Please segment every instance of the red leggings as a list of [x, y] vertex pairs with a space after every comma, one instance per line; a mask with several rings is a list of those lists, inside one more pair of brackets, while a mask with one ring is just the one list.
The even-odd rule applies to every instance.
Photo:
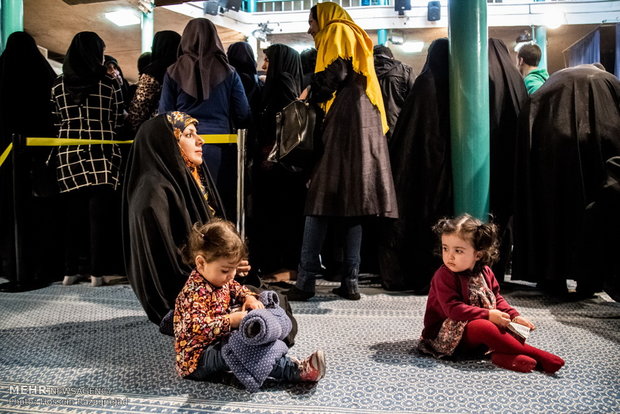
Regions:
[[490, 321], [485, 319], [478, 319], [469, 322], [466, 326], [461, 343], [465, 350], [469, 350], [479, 348], [482, 344], [492, 350], [492, 359], [493, 363], [503, 368], [521, 372], [529, 372], [538, 366], [539, 368], [548, 373], [553, 373], [560, 369], [564, 364], [564, 360], [558, 356], [523, 343]]

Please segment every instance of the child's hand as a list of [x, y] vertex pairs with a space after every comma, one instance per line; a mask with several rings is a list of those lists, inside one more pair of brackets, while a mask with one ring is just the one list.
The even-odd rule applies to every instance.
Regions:
[[247, 315], [247, 311], [236, 311], [238, 312], [233, 312], [228, 315], [230, 323], [231, 328], [238, 328], [243, 318]]
[[534, 324], [532, 323], [527, 319], [521, 316], [518, 316], [513, 319], [513, 322], [520, 324], [529, 328], [532, 330], [535, 330], [536, 328]]
[[251, 295], [247, 295], [243, 304], [242, 309], [244, 311], [248, 309], [263, 309], [265, 308], [264, 304], [257, 299], [253, 296]]
[[241, 277], [245, 277], [251, 269], [251, 267], [248, 260], [241, 260], [236, 270], [236, 274], [240, 276]]
[[488, 318], [490, 321], [498, 326], [502, 327], [506, 327], [511, 321], [510, 316], [506, 313], [500, 311], [496, 309], [491, 309], [490, 311], [489, 309], [489, 314]]

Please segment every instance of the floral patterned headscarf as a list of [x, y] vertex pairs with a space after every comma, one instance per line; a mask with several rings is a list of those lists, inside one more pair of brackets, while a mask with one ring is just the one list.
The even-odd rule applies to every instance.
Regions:
[[171, 125], [173, 129], [177, 141], [180, 139], [181, 135], [185, 129], [190, 125], [197, 125], [199, 121], [185, 113], [178, 111], [172, 111], [166, 113], [166, 117], [168, 121]]
[[[197, 125], [199, 121], [185, 113], [177, 111], [166, 112], [166, 118], [172, 127], [174, 135], [178, 143], [184, 130], [190, 125]], [[200, 177], [197, 166], [193, 163], [192, 163], [179, 145], [179, 150], [186, 166], [188, 167], [197, 183], [204, 193], [204, 185]]]

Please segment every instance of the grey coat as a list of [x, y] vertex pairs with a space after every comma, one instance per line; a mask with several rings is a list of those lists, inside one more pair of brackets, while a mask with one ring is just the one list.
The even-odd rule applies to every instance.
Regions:
[[365, 93], [365, 78], [353, 71], [350, 61], [337, 59], [326, 70], [315, 74], [311, 86], [312, 93], [311, 102], [320, 103], [328, 100], [335, 91], [336, 97], [324, 120], [322, 138], [324, 150], [312, 173], [305, 208], [305, 215], [349, 217], [360, 216], [375, 216], [397, 218], [398, 212], [386, 138], [383, 133], [379, 111], [372, 104]]

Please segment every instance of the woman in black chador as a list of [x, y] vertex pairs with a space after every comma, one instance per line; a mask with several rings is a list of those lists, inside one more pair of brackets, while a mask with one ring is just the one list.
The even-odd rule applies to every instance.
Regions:
[[[184, 285], [192, 269], [183, 261], [180, 249], [186, 242], [193, 224], [197, 222], [205, 223], [215, 216], [226, 219], [219, 195], [212, 179], [202, 159], [202, 140], [196, 133], [197, 120], [183, 112], [170, 112], [145, 122], [138, 131], [132, 149], [124, 183], [123, 202], [123, 231], [124, 257], [128, 278], [135, 293], [150, 320], [159, 326], [162, 333], [172, 335], [172, 316], [176, 298]], [[236, 279], [241, 283], [259, 285], [261, 281], [243, 278], [251, 268], [245, 259], [237, 269]], [[293, 327], [285, 342], [292, 346], [297, 330], [290, 306], [284, 297], [280, 297], [280, 303], [293, 323]]]
[[514, 63], [504, 42], [498, 39], [489, 38], [489, 74], [490, 138], [490, 211], [493, 216], [493, 222], [499, 226], [500, 246], [500, 257], [498, 261], [493, 267], [493, 271], [497, 279], [502, 282], [509, 262], [512, 243], [512, 237], [511, 218], [514, 212], [513, 189], [515, 162], [515, 152], [518, 136], [518, 117], [528, 99], [528, 95], [522, 77]]
[[[388, 290], [413, 290], [417, 293], [427, 293], [431, 277], [441, 262], [433, 253], [436, 242], [431, 228], [439, 218], [454, 215], [451, 158], [448, 47], [448, 39], [437, 39], [429, 47], [427, 61], [402, 110], [390, 143], [390, 153], [399, 209], [399, 219], [383, 227], [379, 249], [380, 272], [383, 285]], [[490, 127], [491, 176], [490, 206], [495, 222], [500, 225], [500, 232], [504, 232], [512, 212], [511, 198], [505, 192], [512, 187], [517, 118], [527, 96], [523, 82], [509, 55], [508, 50], [501, 40], [489, 39]], [[502, 261], [494, 269], [501, 281], [506, 263]], [[509, 252], [510, 240], [507, 236], [505, 243]]]
[[[512, 278], [537, 282], [550, 293], [563, 294], [567, 292], [566, 279], [578, 279], [578, 291], [581, 279], [596, 279], [612, 271], [611, 267], [602, 268], [596, 259], [589, 259], [585, 248], [600, 241], [596, 229], [588, 228], [588, 212], [593, 204], [601, 201], [609, 174], [605, 163], [613, 157], [620, 155], [620, 81], [614, 76], [592, 65], [582, 65], [555, 72], [536, 93], [532, 95], [519, 120], [519, 141], [515, 191], [516, 207], [514, 222], [515, 235]], [[617, 235], [611, 240], [618, 247]]]
[[[21, 239], [17, 247], [22, 255], [20, 280], [16, 280], [13, 205], [14, 199], [13, 192], [12, 153], [8, 157], [0, 168], [0, 275], [9, 279], [11, 283], [2, 285], [1, 290], [27, 290], [49, 282], [62, 275], [62, 263], [58, 267], [59, 258], [62, 262], [62, 252], [52, 247], [59, 245], [54, 241], [61, 236], [54, 213], [56, 206], [55, 198], [45, 198], [33, 197], [33, 191], [38, 189], [30, 174], [32, 169], [44, 163], [50, 151], [49, 147], [32, 147], [19, 153], [18, 178], [18, 189], [21, 208], [19, 212], [24, 219], [20, 220], [21, 228]], [[40, 52], [33, 37], [24, 32], [14, 32], [8, 37], [5, 49], [0, 57], [0, 155], [11, 142], [12, 134], [17, 133], [25, 137], [51, 137], [55, 135], [50, 105], [50, 91], [56, 75], [48, 62]]]
[[300, 56], [297, 51], [283, 44], [274, 44], [265, 50], [265, 63], [263, 67], [267, 72], [258, 118], [258, 144], [253, 157], [253, 214], [251, 218], [250, 247], [252, 265], [264, 275], [288, 272], [289, 277], [294, 276], [299, 258], [303, 228], [303, 209], [305, 198], [304, 174], [290, 172], [278, 164], [267, 161], [267, 157], [274, 145], [276, 132], [276, 114], [300, 95], [302, 77]]
[[262, 82], [259, 80], [257, 72], [257, 63], [254, 56], [254, 52], [251, 47], [247, 42], [237, 42], [230, 45], [227, 51], [227, 55], [230, 65], [234, 67], [241, 79], [246, 96], [252, 110], [254, 112], [260, 102]]
[[399, 210], [399, 219], [384, 225], [379, 244], [379, 263], [383, 286], [389, 290], [412, 290], [423, 292], [441, 261], [433, 252], [435, 237], [431, 229], [440, 217], [453, 215], [452, 186], [450, 147], [449, 86], [448, 69], [448, 39], [436, 39], [429, 47], [426, 64], [417, 78], [401, 112], [390, 142], [390, 156]]
[[132, 147], [123, 189], [123, 240], [127, 275], [133, 289], [151, 321], [158, 324], [169, 311], [173, 309], [176, 297], [182, 288], [191, 270], [182, 260], [179, 248], [184, 244], [194, 222], [206, 223], [215, 215], [225, 218], [217, 192], [201, 157], [202, 140], [196, 137], [196, 158], [193, 151], [182, 150], [181, 142], [189, 138], [182, 135], [186, 128], [197, 123], [195, 119], [180, 112], [170, 112], [145, 122], [138, 131]]

